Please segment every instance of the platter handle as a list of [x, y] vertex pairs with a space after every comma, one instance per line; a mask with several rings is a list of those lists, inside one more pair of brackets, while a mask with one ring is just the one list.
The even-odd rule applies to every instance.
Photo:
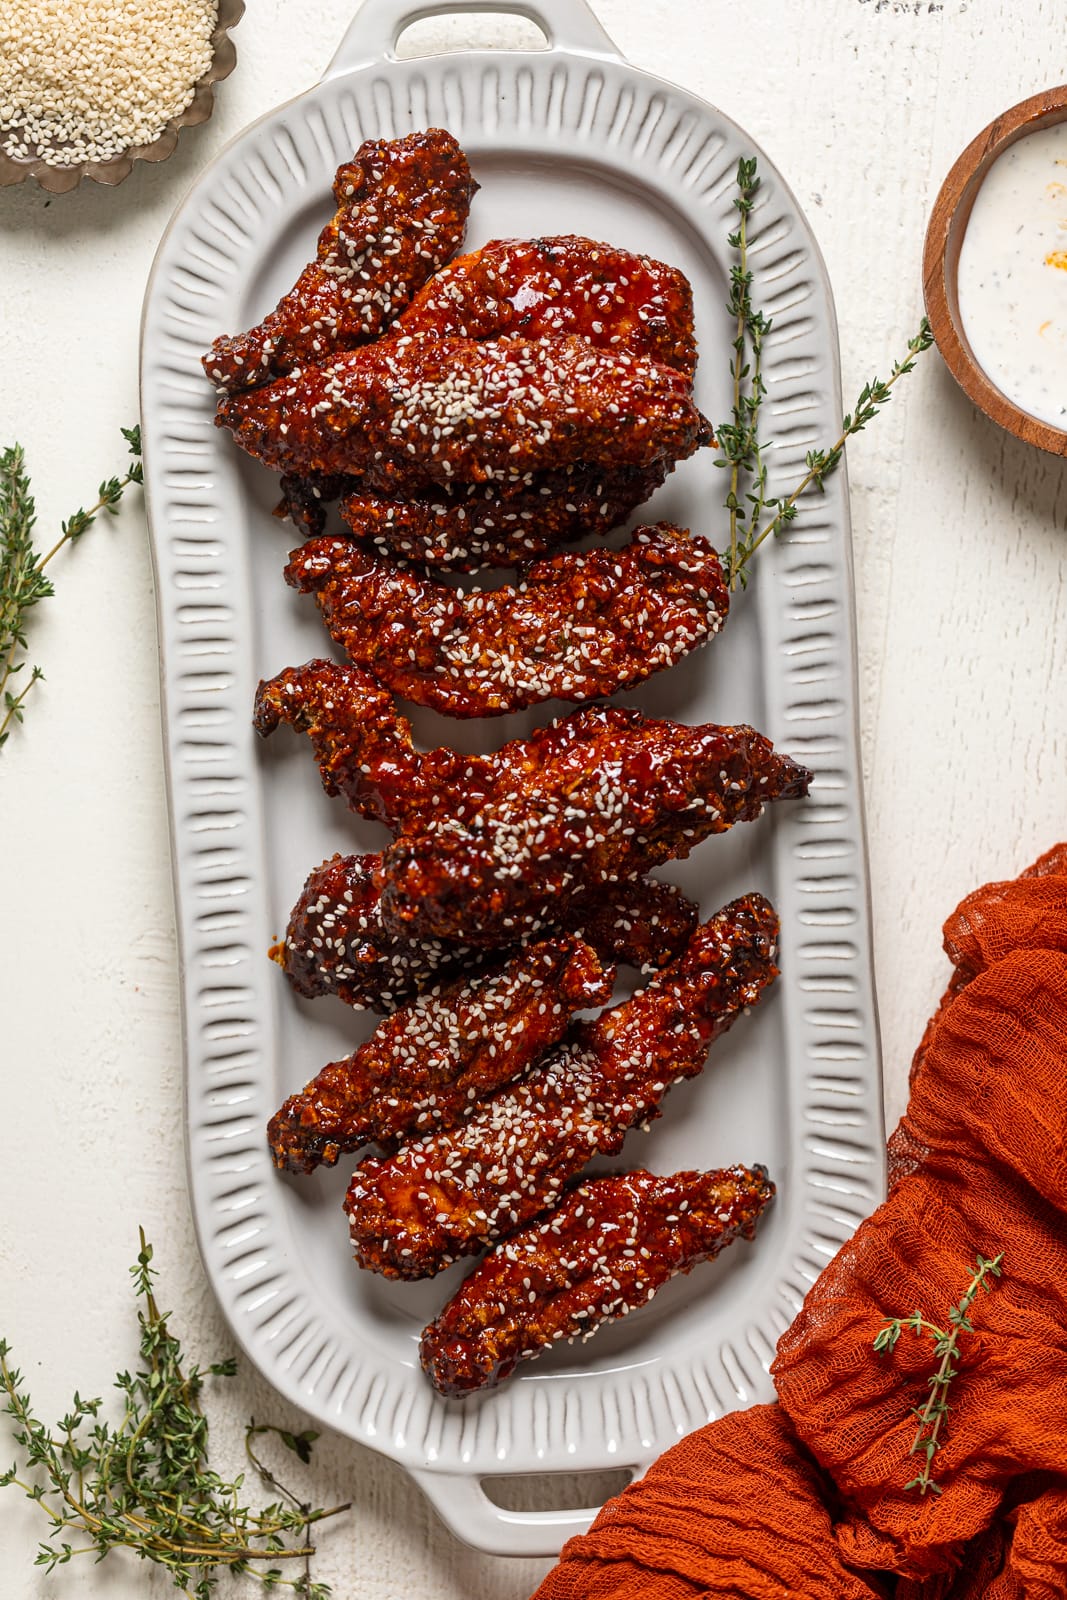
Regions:
[[323, 78], [330, 79], [374, 62], [396, 60], [396, 46], [403, 31], [411, 24], [431, 17], [476, 13], [514, 14], [533, 22], [547, 37], [551, 49], [620, 60], [620, 53], [585, 0], [363, 0]]
[[[512, 1557], [544, 1557], [557, 1555], [568, 1538], [586, 1532], [601, 1507], [529, 1512], [509, 1510], [496, 1505], [486, 1494], [478, 1477], [426, 1470], [415, 1470], [411, 1474], [450, 1530], [462, 1541], [485, 1553]], [[632, 1467], [633, 1476], [639, 1476], [643, 1467]]]

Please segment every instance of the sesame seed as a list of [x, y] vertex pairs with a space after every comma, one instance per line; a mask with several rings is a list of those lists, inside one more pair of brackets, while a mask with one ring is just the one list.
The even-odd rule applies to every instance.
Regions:
[[0, 148], [18, 160], [34, 155], [56, 168], [112, 160], [130, 148], [154, 143], [191, 102], [196, 84], [210, 68], [213, 52], [211, 38], [217, 22], [218, 0], [93, 0], [92, 6], [57, 0], [0, 0]]

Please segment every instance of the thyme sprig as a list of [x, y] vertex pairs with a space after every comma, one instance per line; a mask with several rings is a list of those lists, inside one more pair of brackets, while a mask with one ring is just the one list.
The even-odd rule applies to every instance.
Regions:
[[10, 682], [28, 666], [26, 658], [16, 659], [18, 652], [27, 650], [26, 630], [30, 611], [41, 601], [54, 596], [54, 586], [44, 571], [60, 550], [82, 537], [101, 512], [114, 515], [128, 486], [143, 483], [140, 428], [121, 429], [135, 460], [124, 476], [107, 478], [99, 485], [97, 499], [88, 509], [80, 508], [61, 523], [60, 536], [45, 554], [39, 553], [34, 544], [36, 510], [22, 447], [16, 443], [0, 452], [0, 712], [0, 749], [7, 741], [13, 724], [23, 722], [25, 700], [33, 685], [44, 676], [40, 667], [34, 664], [17, 694]]
[[748, 223], [760, 185], [755, 158], [740, 158], [736, 175], [737, 194], [732, 202], [740, 217], [737, 229], [728, 236], [728, 244], [738, 257], [731, 266], [729, 310], [735, 325], [731, 371], [733, 398], [731, 422], [720, 424], [715, 432], [720, 452], [716, 465], [729, 471], [729, 488], [724, 504], [729, 513], [730, 538], [729, 571], [737, 569], [739, 549], [746, 532], [746, 516], [759, 514], [757, 509], [747, 514], [746, 506], [763, 508], [766, 479], [758, 433], [759, 407], [765, 392], [762, 374], [762, 345], [772, 323], [754, 308], [751, 295], [752, 273], [748, 264]]
[[[9, 1345], [0, 1339], [0, 1385], [25, 1463], [0, 1474], [0, 1485], [15, 1485], [41, 1507], [50, 1524], [49, 1538], [40, 1545], [36, 1563], [50, 1572], [83, 1553], [102, 1558], [121, 1547], [168, 1570], [178, 1590], [195, 1600], [209, 1600], [221, 1569], [256, 1577], [267, 1588], [286, 1587], [310, 1600], [325, 1600], [330, 1588], [312, 1580], [308, 1562], [314, 1551], [309, 1536], [312, 1526], [349, 1508], [313, 1509], [280, 1483], [253, 1452], [251, 1438], [271, 1432], [307, 1462], [315, 1432], [297, 1434], [251, 1421], [246, 1432], [246, 1450], [255, 1469], [284, 1499], [255, 1512], [242, 1503], [243, 1474], [228, 1483], [208, 1465], [208, 1422], [198, 1402], [206, 1375], [234, 1376], [233, 1359], [186, 1370], [182, 1350], [154, 1296], [152, 1250], [141, 1230], [137, 1264], [130, 1269], [139, 1300], [141, 1370], [116, 1374], [115, 1386], [125, 1398], [122, 1420], [114, 1428], [99, 1418], [102, 1401], [74, 1395], [71, 1409], [51, 1431], [37, 1417], [19, 1371], [9, 1364]], [[297, 1577], [285, 1577], [280, 1563], [300, 1563]], [[70, 1543], [69, 1532], [89, 1542]]]
[[950, 1385], [958, 1373], [959, 1336], [962, 1332], [975, 1332], [968, 1314], [981, 1289], [990, 1292], [995, 1285], [989, 1280], [1001, 1278], [1004, 1255], [1002, 1251], [990, 1260], [977, 1254], [975, 1272], [958, 1304], [949, 1307], [947, 1316], [948, 1328], [942, 1328], [926, 1320], [917, 1309], [909, 1318], [889, 1320], [874, 1338], [873, 1347], [878, 1353], [892, 1353], [904, 1330], [927, 1335], [933, 1343], [940, 1364], [928, 1381], [930, 1392], [924, 1404], [912, 1410], [919, 1424], [908, 1454], [923, 1456], [920, 1472], [905, 1485], [905, 1489], [917, 1489], [923, 1497], [929, 1492], [940, 1494], [941, 1488], [933, 1478], [931, 1469], [943, 1422], [949, 1411], [948, 1396]]
[[752, 292], [753, 274], [749, 265], [748, 223], [760, 185], [755, 157], [739, 160], [736, 176], [737, 193], [732, 203], [739, 214], [739, 225], [727, 240], [736, 257], [731, 267], [729, 311], [734, 324], [730, 370], [733, 389], [732, 418], [715, 429], [719, 453], [715, 465], [729, 472], [729, 488], [724, 504], [729, 513], [730, 541], [721, 561], [730, 591], [746, 585], [749, 560], [768, 538], [779, 536], [797, 516], [799, 498], [811, 489], [824, 490], [825, 480], [839, 467], [847, 440], [864, 429], [890, 398], [895, 383], [913, 369], [915, 358], [933, 344], [933, 334], [925, 316], [907, 347], [907, 357], [895, 363], [887, 380], [875, 378], [865, 384], [853, 411], [844, 416], [839, 438], [827, 448], [811, 450], [806, 457], [806, 472], [791, 492], [779, 499], [767, 495], [768, 480], [764, 451], [769, 447], [760, 439], [760, 411], [766, 392], [762, 366], [764, 343], [774, 325], [755, 305]]
[[[840, 435], [832, 445], [825, 449], [809, 451], [806, 457], [806, 472], [790, 493], [782, 499], [770, 500], [763, 498], [764, 476], [759, 499], [752, 498], [757, 515], [753, 517], [747, 537], [735, 556], [732, 551], [727, 560], [727, 574], [732, 590], [738, 580], [744, 585], [746, 566], [752, 556], [768, 538], [779, 536], [797, 515], [797, 501], [810, 489], [824, 490], [826, 480], [840, 465], [847, 440], [864, 429], [891, 398], [891, 391], [900, 378], [913, 370], [916, 358], [934, 343], [929, 321], [923, 316], [916, 334], [907, 344], [908, 356], [894, 363], [890, 376], [885, 381], [876, 377], [864, 385], [853, 412], [844, 415]], [[767, 509], [773, 513], [767, 521], [757, 527], [757, 516]]]
[[[259, 1424], [251, 1417], [245, 1433], [245, 1448], [247, 1456], [262, 1481], [269, 1489], [276, 1490], [301, 1514], [306, 1528], [312, 1515], [311, 1503], [301, 1500], [266, 1466], [253, 1447], [252, 1438], [273, 1434], [306, 1465], [310, 1462], [313, 1442], [319, 1437], [318, 1431], [308, 1429], [296, 1434], [272, 1424]], [[316, 1587], [312, 1581], [310, 1561], [313, 1550], [309, 1547], [304, 1553], [304, 1572], [302, 1581], [293, 1586], [305, 1596], [329, 1593], [327, 1586], [321, 1585]]]

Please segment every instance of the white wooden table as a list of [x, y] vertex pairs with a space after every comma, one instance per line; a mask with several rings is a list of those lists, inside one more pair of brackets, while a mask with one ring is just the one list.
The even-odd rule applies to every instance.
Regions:
[[[0, 761], [0, 838], [3, 842], [3, 1162], [0, 1168], [0, 1330], [12, 1343], [44, 1417], [60, 1415], [74, 1387], [96, 1394], [136, 1355], [126, 1274], [140, 1222], [155, 1242], [164, 1295], [195, 1359], [210, 1360], [231, 1348], [199, 1266], [185, 1194], [175, 946], [160, 738], [152, 580], [143, 518], [137, 500], [54, 565], [59, 596], [34, 617], [31, 649], [48, 674]], [[981, 880], [1011, 874], [1067, 831], [1067, 465], [1017, 443], [978, 417], [932, 355], [849, 453], [858, 590], [862, 719], [888, 1119], [902, 1110], [910, 1055], [945, 978], [939, 924], [960, 896]], [[838, 299], [846, 401], [899, 353], [921, 314], [919, 266], [925, 220], [939, 183], [961, 147], [999, 110], [1047, 85], [1062, 52], [1062, 7], [1053, 0], [838, 0], [752, 0], [742, 9], [689, 0], [593, 0], [603, 23], [630, 60], [700, 93], [735, 117], [764, 145], [810, 213]], [[240, 60], [209, 126], [184, 135], [180, 152], [161, 168], [142, 167], [116, 192], [84, 188], [51, 200], [32, 187], [0, 192], [0, 441], [25, 444], [45, 533], [124, 463], [119, 427], [136, 418], [138, 315], [149, 263], [171, 210], [210, 157], [249, 120], [318, 77], [350, 17], [354, 0], [253, 0], [236, 36]], [[547, 1564], [478, 1556], [448, 1535], [399, 1468], [353, 1443], [321, 1439], [308, 1491], [321, 1503], [351, 1496], [352, 1515], [324, 1533], [317, 1573], [346, 1600], [523, 1600]], [[31, 1566], [40, 1527], [35, 1510], [10, 1490], [0, 1494], [0, 1568], [6, 1600], [67, 1596], [147, 1600], [173, 1593], [166, 1578], [120, 1556], [43, 1576]], [[218, 1456], [236, 1465], [246, 1416], [296, 1421], [252, 1372], [243, 1369], [214, 1405]], [[420, 46], [514, 40], [517, 25], [472, 18], [419, 26]]]

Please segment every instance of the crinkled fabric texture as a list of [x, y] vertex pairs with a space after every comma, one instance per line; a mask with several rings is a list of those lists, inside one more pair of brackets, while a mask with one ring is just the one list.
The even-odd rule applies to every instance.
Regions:
[[[745, 1600], [778, 1600], [785, 1596], [803, 1596], [805, 1600], [881, 1600], [890, 1593], [872, 1574], [850, 1571], [842, 1561], [832, 1535], [837, 1502], [832, 1485], [798, 1443], [783, 1408], [771, 1404], [731, 1415], [693, 1434], [665, 1454], [643, 1478], [605, 1506], [589, 1533], [568, 1543], [562, 1561], [537, 1593], [542, 1600]], [[758, 1533], [752, 1524], [757, 1506], [760, 1522]]]
[[[780, 1404], [726, 1417], [685, 1439], [600, 1514], [587, 1535], [571, 1541], [534, 1600], [992, 1600], [1063, 1600], [1067, 1593], [1067, 845], [1060, 845], [1016, 880], [988, 885], [966, 898], [945, 925], [945, 948], [955, 967], [946, 994], [915, 1055], [908, 1110], [889, 1142], [890, 1196], [823, 1272], [780, 1342], [773, 1372]], [[1004, 1253], [1004, 1277], [974, 1304], [932, 1472], [942, 1492], [922, 1497], [904, 1486], [918, 1468], [909, 1450], [935, 1361], [929, 1341], [905, 1330], [892, 1353], [875, 1355], [873, 1337], [886, 1320], [918, 1309], [941, 1324], [973, 1274], [976, 1254]]]

